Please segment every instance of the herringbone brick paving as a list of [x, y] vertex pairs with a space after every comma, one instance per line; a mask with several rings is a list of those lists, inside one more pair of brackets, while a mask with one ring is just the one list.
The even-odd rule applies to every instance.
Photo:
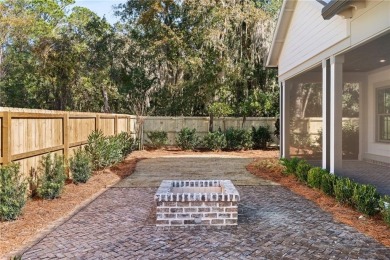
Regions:
[[242, 199], [239, 208], [239, 225], [235, 227], [156, 228], [151, 221], [153, 214], [153, 196], [157, 188], [111, 188], [87, 207], [31, 248], [23, 255], [23, 259], [390, 259], [390, 248], [387, 248], [350, 227], [333, 221], [331, 216], [309, 201], [280, 186], [243, 186], [238, 188]]

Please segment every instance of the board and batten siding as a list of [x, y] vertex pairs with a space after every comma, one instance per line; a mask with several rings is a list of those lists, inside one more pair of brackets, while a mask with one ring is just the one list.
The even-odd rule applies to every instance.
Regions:
[[296, 5], [284, 43], [279, 60], [279, 75], [283, 75], [283, 74], [315, 56], [348, 37], [348, 23], [343, 18], [336, 16], [331, 19], [326, 21], [322, 18], [321, 13], [322, 5], [315, 1], [298, 1]]

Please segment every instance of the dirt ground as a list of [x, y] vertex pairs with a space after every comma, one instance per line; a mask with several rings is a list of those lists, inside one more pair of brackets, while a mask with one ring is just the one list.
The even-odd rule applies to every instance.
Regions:
[[355, 228], [361, 232], [375, 239], [384, 245], [390, 247], [390, 227], [381, 219], [379, 215], [371, 217], [367, 217], [350, 207], [348, 207], [337, 202], [334, 198], [327, 195], [319, 190], [310, 188], [296, 180], [296, 178], [292, 176], [285, 176], [281, 174], [282, 168], [278, 163], [278, 159], [259, 159], [247, 166], [247, 170], [256, 176], [276, 182], [286, 187], [295, 193], [300, 195], [314, 202], [325, 211], [330, 212], [333, 216], [334, 219]]
[[[182, 151], [175, 149], [170, 150], [140, 151], [136, 151], [127, 157], [125, 161], [109, 169], [95, 173], [89, 181], [85, 184], [67, 184], [61, 197], [51, 201], [37, 199], [29, 200], [24, 208], [22, 216], [17, 220], [9, 222], [0, 222], [0, 256], [9, 255], [27, 246], [37, 239], [41, 237], [87, 204], [108, 188], [114, 185], [124, 178], [128, 176], [133, 172], [138, 161], [147, 158], [154, 158], [158, 157], [195, 154], [205, 156], [209, 154], [213, 154], [251, 158], [255, 158], [263, 161], [267, 158], [275, 158], [279, 155], [277, 150], [259, 151], [217, 152], [218, 153]], [[359, 213], [350, 208], [346, 208], [337, 204], [333, 199], [316, 190], [311, 189], [299, 183], [290, 177], [282, 177], [277, 171], [271, 170], [264, 166], [260, 166], [256, 162], [248, 166], [248, 170], [254, 174], [279, 183], [287, 187], [293, 191], [313, 201], [325, 210], [332, 213], [337, 220], [352, 226], [372, 237], [376, 239], [385, 245], [390, 247], [390, 230], [382, 221], [377, 218], [367, 218], [363, 220], [359, 220]]]

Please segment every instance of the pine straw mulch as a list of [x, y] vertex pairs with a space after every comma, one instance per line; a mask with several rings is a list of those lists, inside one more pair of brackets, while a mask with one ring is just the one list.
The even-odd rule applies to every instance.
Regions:
[[247, 166], [247, 170], [253, 174], [262, 178], [276, 182], [286, 187], [295, 193], [304, 197], [314, 202], [322, 209], [332, 214], [335, 220], [353, 227], [363, 233], [375, 239], [384, 245], [390, 248], [390, 227], [386, 225], [379, 215], [371, 217], [362, 216], [362, 214], [350, 207], [338, 203], [334, 198], [327, 195], [317, 189], [313, 189], [301, 183], [293, 176], [284, 176], [282, 173], [282, 168], [277, 159], [271, 158], [273, 159], [259, 159]]
[[32, 199], [28, 200], [23, 210], [23, 214], [16, 221], [0, 222], [0, 259], [8, 255], [12, 255], [22, 248], [28, 246], [41, 236], [49, 231], [81, 208], [86, 205], [103, 192], [110, 186], [116, 183], [120, 180], [130, 175], [134, 170], [137, 162], [141, 158], [128, 157], [124, 162], [105, 170], [96, 172], [92, 176], [87, 183], [76, 185], [72, 183], [68, 183], [65, 187], [63, 192], [60, 198], [52, 200]]
[[[81, 184], [77, 185], [70, 183], [66, 185], [60, 198], [53, 200], [29, 199], [23, 211], [23, 213], [17, 220], [8, 222], [0, 222], [0, 260], [6, 256], [15, 255], [20, 250], [30, 245], [35, 241], [49, 232], [95, 198], [109, 187], [115, 184], [122, 179], [128, 176], [133, 172], [138, 161], [147, 158], [151, 158], [167, 156], [182, 155], [217, 154], [212, 152], [190, 151], [183, 151], [172, 147], [166, 150], [151, 150], [135, 151], [128, 156], [125, 161], [121, 163], [103, 171], [95, 172], [86, 184]], [[266, 151], [247, 151], [225, 152], [218, 152], [219, 155], [231, 155], [240, 157], [263, 158], [276, 157], [278, 153], [274, 148]]]

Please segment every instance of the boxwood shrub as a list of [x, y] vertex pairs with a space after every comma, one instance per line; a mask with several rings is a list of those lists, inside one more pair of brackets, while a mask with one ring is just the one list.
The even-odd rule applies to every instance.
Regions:
[[296, 158], [298, 157], [294, 157], [290, 159], [284, 158], [280, 159], [281, 164], [285, 167], [283, 174], [288, 175], [295, 174], [298, 164], [302, 159]]
[[341, 203], [349, 205], [353, 205], [352, 197], [355, 189], [356, 183], [351, 180], [347, 178], [342, 177], [337, 179], [334, 185], [334, 191], [336, 200]]
[[386, 195], [382, 197], [381, 197], [379, 202], [380, 208], [381, 213], [384, 221], [386, 222], [389, 227], [390, 225], [390, 196]]
[[321, 182], [320, 187], [323, 192], [328, 195], [333, 196], [334, 196], [334, 185], [338, 178], [333, 174], [326, 172], [323, 173], [321, 177]]
[[379, 201], [380, 197], [376, 189], [373, 185], [364, 184], [360, 184], [356, 183], [354, 186], [353, 194], [352, 199], [353, 203], [357, 210], [358, 210], [362, 213], [370, 216], [375, 214], [378, 212], [379, 206]]
[[299, 181], [304, 182], [302, 183], [307, 183], [307, 178], [309, 170], [313, 167], [304, 160], [301, 160], [298, 164], [296, 170], [296, 175]]
[[307, 182], [310, 187], [315, 188], [321, 188], [321, 185], [322, 175], [327, 174], [328, 174], [328, 172], [320, 167], [315, 167], [311, 169], [310, 169], [307, 176]]

